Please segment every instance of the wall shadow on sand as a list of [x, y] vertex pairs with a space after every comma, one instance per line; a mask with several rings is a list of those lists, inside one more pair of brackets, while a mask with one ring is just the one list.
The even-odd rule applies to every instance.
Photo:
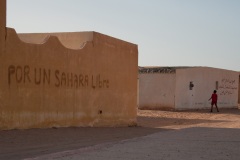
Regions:
[[42, 155], [70, 150], [73, 150], [101, 144], [116, 143], [123, 140], [135, 138], [163, 131], [167, 131], [168, 129], [138, 127], [134, 127], [100, 128], [95, 128], [85, 127], [87, 128], [79, 127], [71, 127], [67, 128], [38, 129], [18, 130], [0, 131], [0, 159], [21, 159], [39, 156]]

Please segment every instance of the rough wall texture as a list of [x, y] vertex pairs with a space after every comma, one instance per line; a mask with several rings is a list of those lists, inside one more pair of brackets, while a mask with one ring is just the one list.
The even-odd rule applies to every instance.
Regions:
[[[95, 32], [73, 33], [53, 33], [54, 36], [46, 37], [46, 34], [20, 34], [20, 38], [27, 42], [21, 41], [14, 29], [7, 28], [6, 35], [6, 39], [1, 40], [1, 47], [5, 42], [6, 48], [0, 55], [0, 129], [31, 128], [63, 127], [74, 126], [127, 126], [136, 124], [137, 88], [138, 60], [138, 54], [137, 45], [126, 42]], [[2, 37], [2, 9], [1, 11], [1, 39]]]
[[174, 109], [174, 98], [175, 90], [176, 74], [166, 73], [161, 74], [157, 73], [148, 73], [146, 74], [139, 74], [139, 108], [142, 109], [168, 109], [166, 110]]
[[[176, 90], [175, 109], [199, 109], [210, 108], [211, 104], [208, 100], [211, 96], [213, 90], [217, 90], [218, 98], [218, 106], [221, 108], [237, 108], [238, 104], [238, 86], [239, 76], [237, 72], [226, 70], [213, 68], [203, 67], [199, 67], [195, 68], [183, 69], [178, 69], [176, 73]], [[191, 91], [189, 86], [191, 81], [193, 86]]]
[[136, 123], [137, 83], [137, 74], [138, 70], [137, 66], [137, 46], [129, 43], [125, 42], [97, 33], [93, 32], [93, 41], [88, 43], [80, 50], [70, 50], [61, 45], [56, 37], [51, 37], [42, 45], [28, 44], [21, 41], [13, 29], [7, 29], [6, 53], [2, 54], [0, 60], [0, 72], [2, 76], [0, 78], [0, 108], [1, 112], [0, 125], [0, 129], [25, 128], [37, 128], [57, 126], [116, 126], [131, 125]]
[[6, 0], [0, 0], [0, 55], [4, 52], [5, 44], [5, 35], [6, 19]]

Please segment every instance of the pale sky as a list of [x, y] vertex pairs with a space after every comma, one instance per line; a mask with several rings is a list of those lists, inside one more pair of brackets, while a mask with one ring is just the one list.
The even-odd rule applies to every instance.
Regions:
[[15, 29], [18, 33], [27, 32], [64, 32], [87, 31], [94, 31], [133, 43], [138, 45], [139, 55], [139, 66], [205, 66], [240, 71], [240, 0], [7, 0], [7, 26]]

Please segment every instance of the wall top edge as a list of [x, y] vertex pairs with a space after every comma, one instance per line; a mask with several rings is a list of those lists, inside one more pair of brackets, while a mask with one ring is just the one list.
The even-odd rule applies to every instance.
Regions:
[[138, 69], [139, 67], [139, 72], [140, 74], [145, 73], [174, 73], [178, 70], [195, 69], [203, 68], [208, 69], [224, 70], [227, 71], [236, 72], [240, 74], [240, 72], [238, 71], [230, 70], [226, 69], [218, 68], [203, 66], [139, 66]]
[[[104, 44], [108, 46], [120, 47], [123, 46], [131, 48], [137, 48], [137, 45], [128, 42], [112, 37], [93, 31], [75, 32], [63, 32], [43, 33], [18, 33], [12, 28], [7, 28], [7, 31], [13, 33], [10, 35], [15, 35], [21, 42], [29, 44], [34, 44], [41, 45], [46, 43], [51, 39], [57, 39], [57, 41], [59, 41], [61, 45], [67, 49], [76, 50], [83, 49], [87, 43], [91, 43], [92, 45], [99, 44]], [[10, 36], [9, 34], [6, 36]]]

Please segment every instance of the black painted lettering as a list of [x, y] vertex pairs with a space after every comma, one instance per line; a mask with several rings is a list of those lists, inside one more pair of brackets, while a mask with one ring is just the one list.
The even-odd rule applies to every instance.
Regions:
[[11, 77], [15, 72], [15, 66], [14, 65], [10, 65], [8, 68], [8, 83], [10, 86], [11, 82]]
[[80, 74], [79, 77], [79, 87], [84, 86], [84, 81], [83, 83], [84, 77], [84, 76]]
[[68, 72], [67, 77], [67, 86], [68, 86], [72, 87], [73, 85], [73, 74], [71, 73], [69, 74]]
[[98, 84], [99, 88], [102, 88], [102, 83], [100, 77], [100, 75], [98, 75]]
[[92, 74], [92, 88], [95, 89], [96, 88], [94, 80], [94, 76]]
[[[51, 71], [50, 69], [40, 68], [33, 68], [33, 69], [28, 65], [19, 66], [9, 65], [8, 70], [8, 85], [10, 86], [13, 82], [19, 84], [17, 83], [22, 83], [26, 84], [29, 83], [33, 83], [36, 85], [43, 85], [47, 84], [50, 85], [51, 83], [51, 78], [54, 78], [54, 77], [51, 77]], [[74, 88], [88, 87], [88, 86], [94, 89], [101, 88], [109, 88], [109, 80], [105, 79], [102, 78], [100, 74], [94, 75], [80, 74], [73, 73], [69, 72], [62, 72], [56, 69], [54, 73], [55, 75], [55, 87], [59, 87], [62, 86]], [[225, 83], [230, 83], [225, 86], [223, 85], [226, 89], [234, 89], [232, 88], [235, 87], [230, 85], [235, 82], [231, 81], [228, 81]]]
[[23, 78], [21, 77], [23, 77], [22, 74], [22, 67], [21, 66], [17, 66], [16, 71], [16, 81], [19, 83], [21, 83]]
[[37, 70], [35, 67], [34, 71], [35, 75], [34, 73], [35, 77], [34, 75], [35, 79], [35, 84], [39, 85], [41, 82], [41, 74], [42, 70], [40, 67], [37, 72]]
[[106, 87], [109, 88], [109, 80], [106, 80]]
[[57, 80], [55, 84], [56, 87], [59, 87], [60, 85], [59, 72], [59, 70], [56, 70], [55, 73], [56, 80]]
[[29, 74], [30, 72], [30, 67], [27, 65], [25, 65], [24, 68], [24, 83], [25, 83], [27, 78], [28, 82], [31, 82]]
[[85, 75], [85, 85], [88, 86], [88, 75]]
[[49, 69], [48, 72], [44, 69], [43, 70], [43, 82], [45, 85], [45, 80], [49, 85], [50, 83], [50, 73], [51, 73]]
[[61, 86], [64, 86], [62, 85], [66, 86], [66, 80], [67, 82], [66, 76], [67, 75], [63, 72], [61, 76]]
[[78, 76], [76, 75], [74, 75], [74, 85], [77, 89], [78, 87]]
[[103, 80], [103, 88], [105, 88], [107, 84], [107, 80]]

